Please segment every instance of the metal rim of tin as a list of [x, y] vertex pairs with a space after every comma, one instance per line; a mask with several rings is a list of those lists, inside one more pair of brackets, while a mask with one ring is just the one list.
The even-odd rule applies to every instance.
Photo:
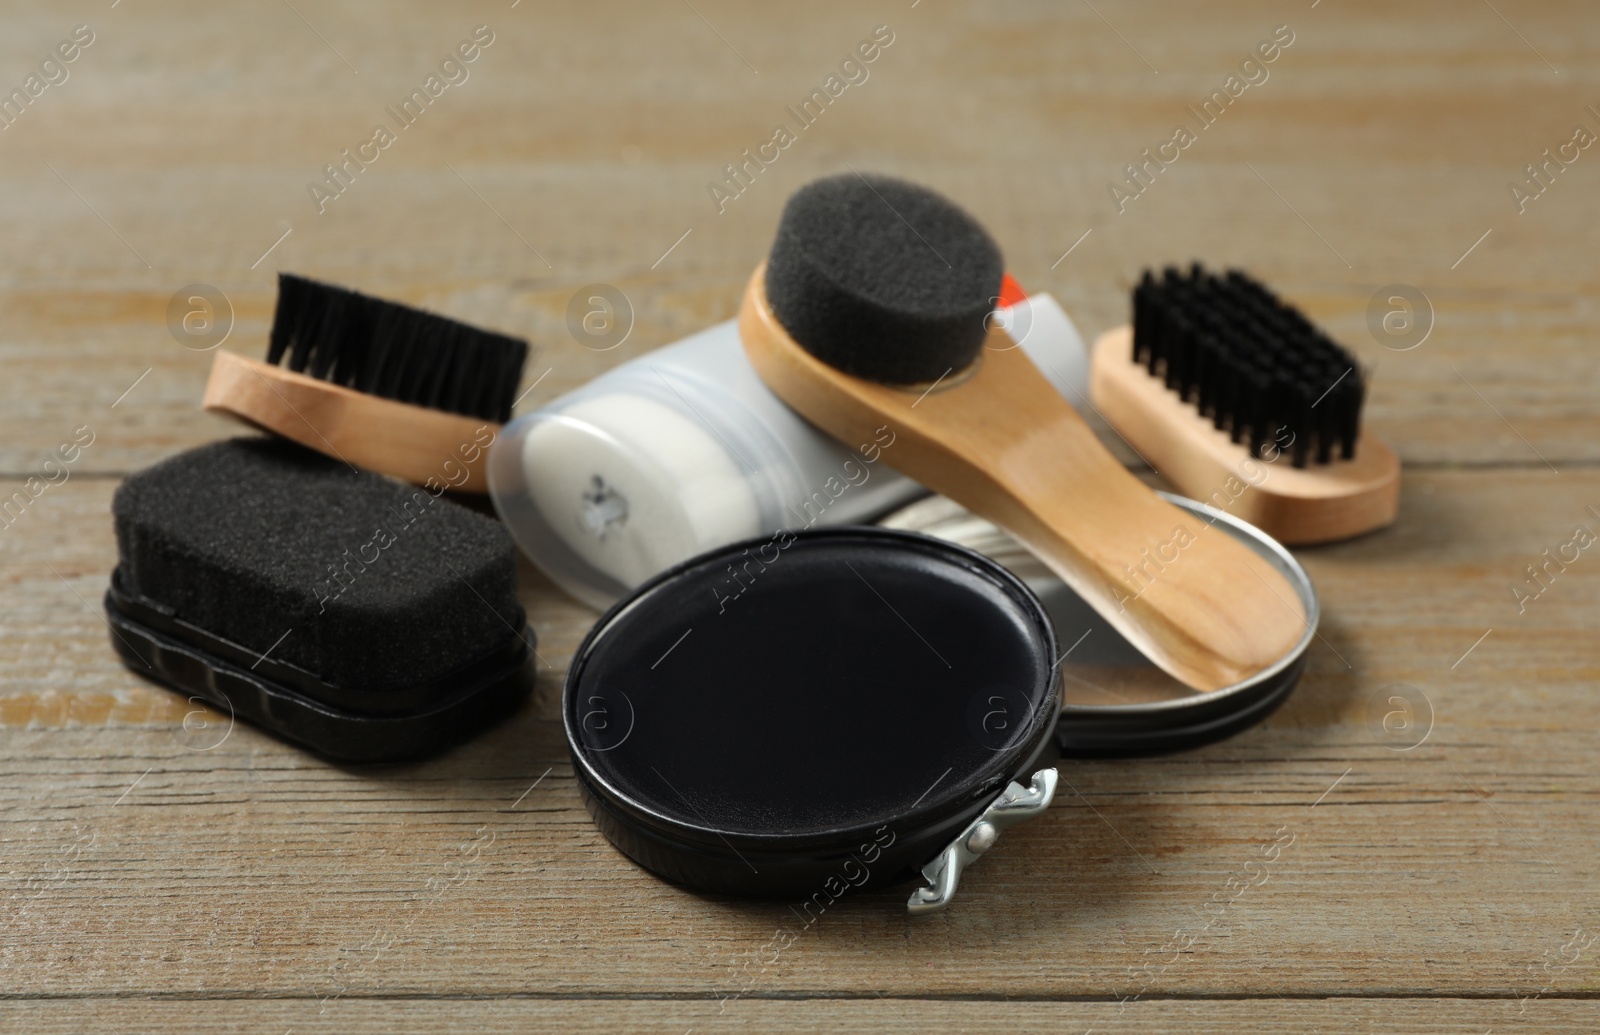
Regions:
[[1262, 719], [1287, 697], [1297, 683], [1305, 663], [1306, 654], [1320, 623], [1320, 601], [1307, 572], [1282, 544], [1253, 525], [1212, 506], [1182, 496], [1158, 491], [1160, 498], [1220, 526], [1274, 566], [1296, 589], [1305, 612], [1306, 629], [1293, 648], [1274, 664], [1250, 678], [1219, 689], [1170, 700], [1118, 705], [1076, 705], [1063, 702], [1057, 739], [1065, 753], [1077, 757], [1105, 757], [1159, 753], [1196, 747], [1229, 735]]
[[[766, 897], [810, 890], [817, 883], [810, 870], [840, 867], [841, 852], [862, 835], [861, 827], [845, 826], [802, 834], [764, 834], [724, 830], [713, 825], [688, 822], [616, 786], [595, 768], [588, 746], [574, 729], [572, 701], [592, 655], [626, 614], [648, 603], [657, 589], [769, 539], [758, 537], [710, 550], [655, 576], [612, 606], [589, 631], [575, 653], [563, 686], [562, 725], [586, 807], [609, 840], [636, 862], [670, 880], [708, 891]], [[1048, 665], [1058, 651], [1054, 628], [1040, 601], [1021, 579], [992, 559], [958, 544], [919, 533], [866, 526], [842, 526], [795, 532], [795, 543], [856, 540], [943, 554], [951, 562], [997, 583], [1034, 618], [1047, 669], [1039, 707], [1031, 717], [1025, 734], [981, 772], [981, 790], [960, 801], [910, 808], [890, 819], [899, 835], [892, 851], [884, 851], [885, 865], [866, 886], [877, 887], [911, 879], [963, 829], [993, 804], [995, 797], [1014, 781], [1027, 786], [1032, 773], [1052, 757], [1061, 701], [1059, 666]], [[747, 856], [769, 867], [766, 878], [746, 876]]]

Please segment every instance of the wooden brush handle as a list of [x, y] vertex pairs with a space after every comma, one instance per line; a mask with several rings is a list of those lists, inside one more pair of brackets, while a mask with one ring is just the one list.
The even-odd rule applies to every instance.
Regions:
[[220, 350], [216, 353], [202, 403], [207, 410], [226, 414], [347, 463], [421, 485], [433, 482], [455, 491], [487, 493], [487, 447], [502, 426], [491, 422], [390, 400]]
[[747, 355], [764, 382], [791, 407], [845, 442], [873, 441], [875, 430], [887, 424], [896, 437], [882, 454], [890, 465], [1003, 527], [1039, 557], [1145, 655], [1176, 678], [1201, 692], [1220, 689], [1255, 675], [1288, 655], [1306, 632], [1306, 618], [1295, 590], [1276, 570], [1222, 530], [1161, 500], [1108, 453], [1091, 430], [1004, 332], [994, 328], [974, 370], [954, 372], [931, 391], [892, 387], [851, 377], [823, 363], [794, 342], [773, 314], [765, 296], [763, 266], [751, 278], [740, 313], [740, 330]]

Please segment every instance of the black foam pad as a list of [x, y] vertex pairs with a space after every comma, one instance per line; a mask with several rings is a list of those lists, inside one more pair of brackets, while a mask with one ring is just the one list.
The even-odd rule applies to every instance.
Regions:
[[521, 633], [523, 618], [515, 594], [514, 543], [500, 524], [428, 491], [362, 471], [281, 439], [243, 438], [211, 444], [177, 455], [127, 479], [116, 491], [112, 506], [120, 556], [119, 580], [124, 591], [226, 640], [312, 672], [336, 687], [365, 690], [414, 685], [454, 671]]
[[775, 315], [793, 338], [813, 355], [843, 372], [889, 385], [933, 381], [974, 361], [987, 332], [985, 319], [998, 302], [1004, 262], [996, 244], [971, 216], [937, 193], [897, 179], [851, 173], [817, 180], [798, 191], [786, 204], [766, 268], [766, 292]]

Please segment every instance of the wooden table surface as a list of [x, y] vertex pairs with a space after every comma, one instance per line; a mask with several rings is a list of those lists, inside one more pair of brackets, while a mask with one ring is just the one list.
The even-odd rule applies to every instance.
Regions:
[[[272, 0], [217, 5], [72, 0], [0, 6], [0, 88], [39, 88], [0, 133], [0, 496], [11, 497], [74, 433], [94, 436], [70, 471], [0, 527], [0, 1024], [12, 1031], [896, 1031], [1593, 1031], [1600, 1027], [1596, 691], [1600, 689], [1600, 555], [1589, 549], [1536, 586], [1525, 569], [1600, 526], [1596, 272], [1600, 151], [1571, 141], [1600, 131], [1600, 10], [1586, 2], [1285, 0], [1186, 5], [1094, 0], [745, 3], [720, 0], [359, 4]], [[1264, 724], [1221, 744], [1167, 758], [1068, 764], [1049, 815], [1009, 833], [942, 916], [909, 920], [901, 888], [846, 898], [777, 958], [765, 948], [790, 907], [698, 896], [660, 883], [615, 852], [582, 810], [557, 719], [562, 670], [593, 617], [524, 563], [521, 588], [545, 660], [531, 704], [484, 737], [426, 764], [372, 771], [334, 768], [248, 728], [196, 730], [184, 699], [132, 676], [111, 652], [99, 602], [116, 557], [107, 503], [123, 475], [235, 429], [197, 408], [211, 354], [168, 320], [168, 301], [198, 282], [219, 291], [234, 315], [227, 348], [262, 351], [279, 268], [321, 277], [531, 338], [523, 413], [625, 359], [729, 316], [791, 190], [846, 167], [905, 174], [953, 195], [989, 224], [1025, 287], [1055, 293], [1090, 335], [1125, 319], [1127, 289], [1146, 265], [1194, 259], [1249, 267], [1309, 312], [1375, 370], [1366, 426], [1395, 446], [1407, 465], [1399, 524], [1358, 541], [1297, 552], [1322, 593], [1324, 621], [1298, 692]], [[882, 24], [893, 39], [856, 84], [720, 210], [708, 189]], [[493, 42], [322, 211], [309, 189], [482, 24]], [[1164, 142], [1274, 31], [1293, 42], [1137, 196], [1113, 200], [1124, 167]], [[632, 301], [636, 324], [621, 347], [595, 352], [567, 333], [567, 301], [590, 283], [614, 284]], [[1432, 329], [1420, 346], [1378, 322], [1397, 283], [1416, 290]], [[1420, 746], [1382, 725], [1397, 693], [1433, 719]], [[61, 65], [39, 65], [76, 31], [92, 40]]]

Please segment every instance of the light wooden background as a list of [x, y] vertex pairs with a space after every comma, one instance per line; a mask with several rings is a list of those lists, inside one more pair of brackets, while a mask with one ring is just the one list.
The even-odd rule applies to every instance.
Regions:
[[[1600, 9], [1580, 1], [1156, 3], [1123, 0], [558, 3], [69, 2], [0, 6], [0, 87], [13, 88], [79, 23], [96, 41], [0, 138], [0, 488], [8, 496], [79, 426], [96, 436], [71, 473], [0, 533], [0, 1025], [15, 1031], [880, 1031], [1596, 1031], [1596, 1006], [1600, 553], [1586, 551], [1520, 612], [1510, 588], [1581, 525], [1600, 533], [1600, 310], [1595, 301], [1600, 149], [1586, 149], [1520, 214], [1507, 185], [1582, 124], [1600, 134]], [[525, 566], [522, 591], [545, 658], [535, 700], [513, 721], [440, 760], [386, 771], [340, 771], [244, 727], [183, 733], [186, 702], [131, 675], [112, 656], [98, 602], [115, 558], [107, 502], [124, 474], [232, 430], [196, 409], [209, 359], [168, 333], [167, 300], [191, 281], [224, 291], [237, 316], [227, 348], [262, 351], [278, 267], [326, 278], [532, 338], [525, 411], [622, 360], [729, 315], [789, 191], [847, 165], [919, 178], [963, 201], [992, 227], [1023, 285], [1056, 293], [1090, 335], [1125, 319], [1126, 289], [1145, 265], [1195, 258], [1246, 265], [1303, 306], [1376, 369], [1367, 425], [1403, 453], [1407, 474], [1399, 525], [1357, 542], [1300, 552], [1324, 599], [1325, 621], [1298, 693], [1262, 727], [1205, 750], [1153, 760], [1071, 765], [1051, 815], [1009, 833], [943, 916], [908, 920], [901, 889], [844, 900], [773, 963], [761, 951], [790, 909], [689, 895], [637, 870], [596, 833], [579, 804], [557, 721], [561, 671], [592, 617]], [[480, 23], [497, 35], [470, 72], [319, 215], [305, 188]], [[822, 119], [719, 215], [705, 184], [771, 130], [878, 23], [896, 40]], [[1283, 24], [1296, 40], [1234, 106], [1120, 215], [1105, 186]], [[593, 281], [620, 287], [638, 316], [622, 347], [594, 353], [566, 333], [567, 300]], [[1430, 298], [1436, 325], [1420, 348], [1394, 352], [1367, 330], [1368, 299], [1389, 283], [1412, 284]], [[1390, 684], [1408, 684], [1432, 703], [1431, 735], [1408, 752], [1382, 738]], [[1266, 875], [1213, 919], [1206, 905], [1276, 838], [1293, 838]]]

